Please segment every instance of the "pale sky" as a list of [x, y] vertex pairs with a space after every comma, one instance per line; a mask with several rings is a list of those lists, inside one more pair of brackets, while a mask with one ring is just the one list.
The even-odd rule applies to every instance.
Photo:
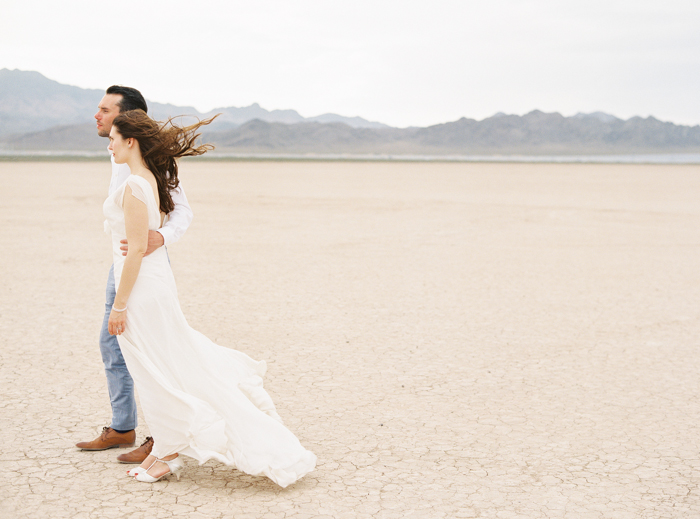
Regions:
[[461, 0], [335, 0], [203, 0], [195, 1], [131, 0], [109, 3], [92, 0], [36, 1], [0, 0], [0, 68], [34, 70], [62, 83], [101, 90], [114, 83], [139, 88], [148, 100], [193, 106], [203, 112], [216, 107], [249, 105], [255, 102], [270, 110], [292, 108], [307, 117], [329, 112], [375, 120], [395, 126], [423, 126], [465, 118], [483, 119], [497, 112], [524, 114], [534, 109], [571, 115], [580, 112], [604, 111], [623, 118], [648, 115], [681, 124], [700, 124], [700, 0]]

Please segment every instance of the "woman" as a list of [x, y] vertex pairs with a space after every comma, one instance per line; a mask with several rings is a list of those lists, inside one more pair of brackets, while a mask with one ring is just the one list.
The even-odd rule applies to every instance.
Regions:
[[[261, 384], [267, 366], [240, 352], [219, 346], [188, 326], [179, 306], [175, 283], [164, 247], [145, 257], [148, 231], [158, 229], [174, 206], [169, 192], [178, 185], [177, 158], [204, 154], [212, 145], [195, 146], [196, 130], [211, 119], [181, 129], [169, 122], [161, 126], [139, 109], [116, 116], [110, 135], [110, 149], [117, 164], [128, 163], [132, 176], [105, 201], [106, 228], [112, 235], [115, 280], [118, 288], [109, 320], [109, 333], [118, 335], [119, 344], [139, 394], [145, 418], [155, 442], [151, 454], [140, 466], [127, 473], [140, 481], [153, 482], [171, 473], [178, 476], [183, 465], [179, 454], [190, 456], [202, 463], [212, 458], [252, 475], [265, 475], [283, 488], [314, 469], [316, 456], [302, 447], [297, 439], [282, 423], [269, 396]], [[129, 245], [126, 257], [122, 256], [120, 240], [126, 238]]]

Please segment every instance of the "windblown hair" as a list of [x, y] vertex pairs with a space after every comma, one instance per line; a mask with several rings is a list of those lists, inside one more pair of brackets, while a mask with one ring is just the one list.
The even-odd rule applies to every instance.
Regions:
[[124, 139], [133, 138], [139, 143], [140, 150], [144, 164], [152, 172], [156, 178], [160, 202], [160, 210], [168, 215], [175, 207], [170, 192], [179, 186], [177, 158], [201, 155], [215, 147], [211, 144], [195, 145], [195, 141], [200, 135], [197, 131], [200, 127], [211, 123], [218, 115], [188, 126], [178, 126], [172, 122], [173, 118], [168, 119], [165, 123], [159, 123], [150, 118], [144, 111], [139, 109], [123, 112], [114, 119], [113, 124], [116, 130]]
[[121, 113], [131, 110], [140, 109], [146, 112], [148, 111], [147, 104], [142, 94], [135, 88], [118, 85], [112, 85], [106, 90], [106, 94], [120, 95], [122, 98], [117, 104], [119, 107]]

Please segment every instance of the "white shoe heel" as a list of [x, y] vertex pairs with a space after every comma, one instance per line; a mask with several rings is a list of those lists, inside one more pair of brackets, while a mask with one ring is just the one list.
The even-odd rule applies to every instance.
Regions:
[[[135, 479], [142, 482], [153, 483], [174, 473], [179, 482], [181, 470], [185, 466], [178, 456], [177, 458], [170, 460], [156, 459], [148, 469], [140, 471], [135, 475]], [[168, 465], [169, 471], [157, 478], [151, 476], [146, 472], [159, 461]], [[136, 471], [139, 467], [132, 470]]]

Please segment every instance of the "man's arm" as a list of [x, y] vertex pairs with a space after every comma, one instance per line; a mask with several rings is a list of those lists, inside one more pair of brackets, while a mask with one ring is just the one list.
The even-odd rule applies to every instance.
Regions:
[[190, 207], [181, 183], [177, 188], [171, 191], [171, 195], [174, 203], [174, 207], [173, 212], [169, 213], [167, 221], [157, 232], [161, 234], [165, 245], [171, 245], [181, 238], [185, 233], [191, 223], [193, 217], [193, 213]]
[[[161, 228], [156, 231], [149, 230], [148, 243], [148, 247], [145, 255], [150, 254], [158, 248], [164, 245], [169, 245], [174, 243], [182, 237], [188, 228], [193, 218], [193, 213], [190, 207], [181, 184], [177, 188], [171, 191], [171, 195], [175, 206], [173, 210], [168, 216], [166, 223]], [[124, 256], [126, 256], [128, 249], [128, 245], [127, 240], [121, 240], [122, 246], [120, 247]]]

